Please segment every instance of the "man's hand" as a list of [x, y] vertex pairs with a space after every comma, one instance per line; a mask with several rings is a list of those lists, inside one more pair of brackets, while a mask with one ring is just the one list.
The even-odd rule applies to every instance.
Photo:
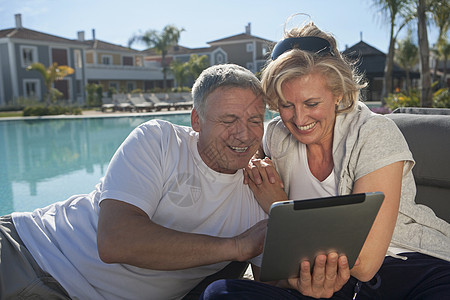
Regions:
[[264, 241], [267, 227], [267, 219], [259, 222], [252, 227], [246, 231], [239, 235], [234, 238], [236, 245], [238, 256], [236, 260], [241, 261], [245, 261], [254, 257], [262, 253], [264, 245]]
[[350, 277], [350, 271], [346, 255], [338, 257], [337, 253], [333, 252], [327, 255], [318, 255], [315, 260], [312, 275], [310, 269], [310, 263], [306, 261], [301, 262], [299, 278], [292, 278], [288, 280], [289, 285], [304, 295], [316, 298], [328, 298], [332, 297], [334, 293], [338, 291], [346, 284]]

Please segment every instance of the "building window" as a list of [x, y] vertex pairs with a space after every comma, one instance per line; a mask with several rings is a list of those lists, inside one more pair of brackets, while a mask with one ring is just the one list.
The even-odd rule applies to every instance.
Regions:
[[76, 95], [78, 96], [82, 96], [83, 92], [83, 85], [81, 80], [76, 80], [75, 84], [76, 88]]
[[25, 68], [34, 63], [37, 62], [37, 47], [23, 46], [22, 45], [20, 49], [21, 53], [22, 63], [22, 67], [24, 67]]
[[127, 56], [123, 56], [122, 61], [123, 61], [123, 65], [126, 66], [133, 66], [133, 57]]
[[143, 65], [143, 58], [141, 56], [137, 56], [135, 57], [136, 61], [136, 66], [142, 67]]
[[225, 58], [223, 54], [222, 53], [218, 53], [216, 56], [216, 63], [221, 64], [225, 62]]
[[52, 62], [56, 63], [59, 65], [68, 65], [68, 58], [67, 49], [64, 49], [52, 48], [51, 52], [52, 54]]
[[251, 62], [250, 62], [246, 64], [246, 68], [251, 71], [254, 72], [254, 64]]
[[127, 92], [130, 93], [134, 90], [136, 89], [136, 83], [134, 82], [127, 82]]
[[107, 65], [111, 65], [112, 63], [112, 56], [110, 55], [102, 55], [102, 64]]
[[40, 90], [40, 81], [37, 79], [25, 79], [23, 82], [23, 94], [25, 98], [32, 98], [39, 99], [41, 95]]
[[119, 86], [118, 82], [109, 82], [109, 89], [114, 89], [114, 93], [118, 93], [119, 89]]
[[77, 49], [75, 51], [74, 49], [75, 64], [75, 68], [81, 69], [82, 67], [82, 60], [81, 51]]
[[247, 43], [246, 46], [246, 51], [249, 52], [253, 52], [253, 43]]

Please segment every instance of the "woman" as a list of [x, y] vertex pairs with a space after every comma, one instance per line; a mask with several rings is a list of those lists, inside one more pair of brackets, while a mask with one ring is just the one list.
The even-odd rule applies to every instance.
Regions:
[[[316, 257], [313, 273], [309, 273], [309, 262], [301, 262], [299, 277], [277, 285], [289, 288], [284, 289], [249, 281], [225, 281], [214, 283], [205, 292], [204, 299], [213, 298], [219, 294], [224, 298], [245, 295], [252, 299], [267, 299], [278, 297], [300, 299], [304, 296], [346, 298], [354, 296], [371, 298], [396, 299], [427, 295], [435, 291], [437, 296], [448, 295], [450, 288], [450, 264], [444, 260], [415, 253], [420, 250], [409, 245], [405, 237], [412, 233], [408, 226], [396, 225], [398, 215], [402, 218], [400, 223], [408, 219], [407, 213], [414, 206], [415, 186], [411, 170], [414, 162], [404, 137], [392, 121], [380, 115], [373, 114], [364, 104], [358, 101], [359, 91], [364, 85], [351, 66], [339, 52], [334, 38], [318, 29], [312, 22], [300, 28], [291, 29], [272, 51], [272, 60], [263, 71], [262, 82], [267, 95], [270, 108], [279, 111], [280, 116], [269, 123], [265, 136], [260, 157], [269, 156], [281, 179], [281, 185], [269, 159], [255, 160], [252, 168], [248, 170], [250, 178], [248, 182], [261, 206], [267, 211], [274, 200], [302, 199], [380, 191], [385, 194], [385, 199], [361, 252], [357, 263], [351, 270], [349, 279], [345, 257], [338, 258], [336, 253]], [[423, 244], [429, 255], [435, 247], [435, 257], [450, 259], [448, 237], [435, 230], [429, 245]], [[399, 252], [409, 260], [385, 258], [386, 252], [398, 257]], [[426, 282], [418, 279], [417, 272], [427, 272]], [[432, 242], [440, 239], [441, 248], [437, 249]], [[429, 272], [430, 265], [436, 266], [440, 270]], [[416, 272], [413, 279], [401, 280]], [[396, 248], [389, 248], [392, 239], [393, 244]], [[254, 279], [258, 279], [257, 269]]]

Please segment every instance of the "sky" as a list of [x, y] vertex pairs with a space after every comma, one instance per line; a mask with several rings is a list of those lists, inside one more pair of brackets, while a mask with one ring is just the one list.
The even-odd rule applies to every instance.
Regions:
[[[96, 39], [127, 47], [129, 38], [136, 34], [141, 34], [148, 30], [160, 31], [168, 24], [185, 29], [181, 34], [179, 44], [189, 48], [208, 47], [208, 42], [243, 33], [247, 24], [251, 22], [251, 35], [273, 41], [282, 39], [285, 21], [292, 15], [299, 13], [307, 14], [311, 17], [297, 16], [288, 26], [301, 24], [306, 20], [311, 20], [321, 29], [334, 35], [338, 43], [338, 49], [344, 50], [362, 40], [383, 52], [387, 53], [389, 40], [389, 24], [373, 5], [374, 0], [203, 0], [127, 0], [123, 1], [109, 0], [0, 0], [0, 29], [15, 28], [15, 14], [22, 14], [22, 27], [70, 39], [77, 39], [77, 31], [85, 31], [85, 39], [92, 39], [92, 30], [95, 29]], [[434, 44], [437, 37], [437, 29], [429, 26], [429, 44]], [[145, 49], [144, 45], [134, 44], [133, 48], [140, 50]], [[407, 33], [403, 28], [400, 38]]]

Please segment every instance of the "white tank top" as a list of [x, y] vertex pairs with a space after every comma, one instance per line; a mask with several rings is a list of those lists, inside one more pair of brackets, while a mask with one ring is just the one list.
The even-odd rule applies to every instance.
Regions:
[[331, 173], [325, 180], [319, 181], [312, 173], [309, 168], [307, 158], [306, 145], [299, 143], [298, 151], [298, 155], [296, 155], [292, 164], [297, 167], [292, 168], [290, 176], [290, 184], [289, 199], [296, 200], [301, 200], [313, 198], [336, 196], [337, 194], [337, 184], [334, 169]]

